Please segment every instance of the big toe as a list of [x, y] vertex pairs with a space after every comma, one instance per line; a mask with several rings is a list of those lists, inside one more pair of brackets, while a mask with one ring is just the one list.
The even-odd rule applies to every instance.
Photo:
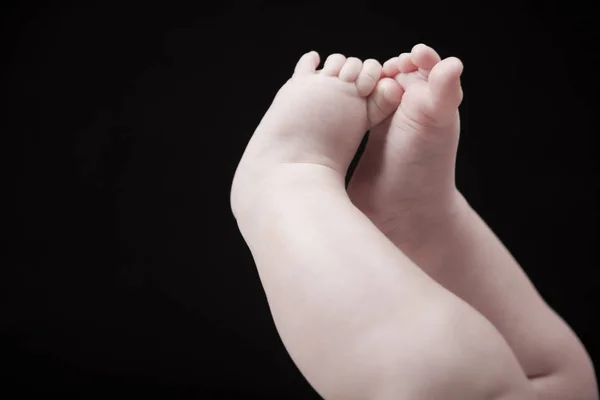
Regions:
[[430, 73], [428, 81], [430, 86], [433, 103], [435, 108], [440, 109], [456, 109], [462, 101], [463, 93], [461, 86], [460, 77], [463, 71], [463, 64], [457, 57], [449, 57], [434, 66]]
[[305, 53], [299, 60], [296, 65], [295, 69], [294, 74], [303, 75], [315, 73], [316, 69], [320, 62], [319, 54], [315, 51], [310, 51], [312, 52]]
[[404, 92], [401, 86], [394, 79], [388, 78], [383, 78], [377, 82], [373, 91], [367, 100], [367, 114], [370, 126], [371, 127], [377, 125], [394, 113], [400, 104]]

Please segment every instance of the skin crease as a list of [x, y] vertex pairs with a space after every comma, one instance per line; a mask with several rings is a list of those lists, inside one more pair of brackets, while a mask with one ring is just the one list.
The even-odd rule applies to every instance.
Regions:
[[[514, 345], [484, 313], [434, 279], [402, 251], [393, 234], [401, 229], [386, 230], [348, 195], [344, 186], [345, 173], [366, 129], [388, 126], [400, 109], [411, 116], [411, 126], [423, 113], [418, 92], [412, 96], [407, 88], [409, 81], [389, 73], [394, 67], [388, 63], [383, 67], [373, 60], [362, 61], [337, 54], [329, 57], [318, 72], [319, 56], [312, 51], [301, 58], [292, 77], [282, 88], [251, 139], [234, 176], [231, 193], [231, 206], [241, 232], [253, 255], [278, 332], [296, 365], [316, 391], [326, 399], [474, 399], [538, 399], [537, 388], [530, 381]], [[462, 97], [455, 61], [451, 60], [430, 77], [439, 84], [433, 90], [443, 101], [433, 102], [439, 120], [451, 120], [457, 112], [447, 112], [448, 104], [456, 108]], [[477, 245], [489, 252], [497, 250], [496, 241], [480, 227], [475, 232], [468, 221], [455, 227], [465, 230], [463, 246]], [[438, 254], [451, 256], [450, 250], [440, 245]], [[476, 232], [479, 242], [470, 242]], [[428, 143], [437, 143], [436, 137], [432, 136]]]

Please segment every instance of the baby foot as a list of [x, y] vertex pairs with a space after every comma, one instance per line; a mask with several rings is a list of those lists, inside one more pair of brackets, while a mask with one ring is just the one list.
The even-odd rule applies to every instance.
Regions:
[[234, 214], [257, 200], [256, 196], [264, 195], [267, 188], [289, 179], [292, 170], [296, 173], [299, 169], [309, 174], [336, 173], [343, 184], [347, 169], [366, 131], [384, 120], [398, 107], [402, 93], [400, 86], [394, 79], [388, 78], [381, 79], [382, 67], [376, 60], [362, 61], [356, 58], [346, 58], [339, 53], [328, 57], [322, 69], [318, 71], [319, 57], [316, 52], [310, 52], [301, 57], [292, 76], [279, 91], [248, 144], [236, 171], [231, 190], [231, 204]]
[[398, 244], [409, 239], [419, 241], [421, 236], [428, 234], [429, 228], [434, 226], [453, 212], [456, 193], [454, 174], [459, 135], [459, 120], [458, 107], [462, 100], [460, 77], [463, 67], [458, 58], [448, 58], [442, 61], [437, 53], [429, 47], [421, 44], [414, 47], [410, 54], [405, 53], [384, 63], [383, 76], [393, 77], [401, 86], [404, 92], [400, 106], [392, 116], [371, 130], [369, 140], [348, 188], [351, 199], [384, 233]]

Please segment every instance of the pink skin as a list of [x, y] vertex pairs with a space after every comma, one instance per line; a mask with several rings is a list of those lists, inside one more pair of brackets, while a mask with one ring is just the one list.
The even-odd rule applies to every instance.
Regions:
[[316, 52], [310, 52], [301, 57], [292, 76], [278, 92], [270, 108], [261, 121], [249, 143], [234, 177], [231, 196], [232, 207], [236, 213], [239, 208], [246, 207], [253, 197], [267, 189], [260, 184], [275, 179], [284, 168], [287, 172], [288, 166], [318, 168], [323, 167], [335, 170], [343, 181], [350, 162], [358, 147], [365, 132], [385, 119], [398, 107], [402, 93], [399, 83], [390, 78], [381, 79], [382, 67], [376, 60], [362, 61], [356, 58], [347, 58], [340, 54], [334, 54], [328, 57], [321, 70], [316, 70], [320, 59]]
[[[456, 194], [454, 171], [460, 126], [458, 112], [458, 106], [462, 100], [460, 77], [463, 68], [460, 60], [452, 57], [442, 61], [434, 50], [424, 45], [416, 45], [410, 54], [404, 53], [384, 63], [382, 77], [394, 77], [403, 90], [403, 98], [400, 106], [395, 113], [380, 124], [372, 128], [369, 143], [349, 185], [349, 194], [354, 203], [364, 212], [384, 231], [411, 231], [411, 238], [415, 236], [415, 229], [422, 231], [425, 223], [430, 225], [452, 213], [454, 198]], [[427, 216], [414, 221], [416, 214]]]
[[400, 107], [393, 115], [371, 130], [370, 140], [349, 186], [349, 193], [352, 200], [389, 239], [433, 279], [469, 304], [494, 324], [510, 346], [539, 399], [598, 399], [598, 391], [592, 364], [583, 346], [568, 326], [543, 300], [521, 268], [500, 241], [466, 201], [455, 186], [454, 172], [459, 136], [458, 107], [462, 99], [460, 80], [463, 64], [456, 58], [441, 59], [434, 50], [424, 45], [416, 45], [410, 54], [405, 53], [386, 62], [383, 67], [383, 76], [392, 77], [400, 84], [404, 92]]
[[[231, 194], [231, 206], [242, 234], [254, 258], [278, 332], [296, 365], [317, 391], [325, 398], [364, 399], [415, 399], [438, 398], [467, 400], [532, 398], [531, 389], [514, 355], [494, 326], [465, 302], [435, 282], [389, 240], [350, 200], [344, 186], [345, 174], [365, 131], [371, 128], [376, 138], [386, 125], [417, 128], [409, 133], [413, 137], [399, 136], [398, 145], [415, 143], [435, 145], [437, 135], [419, 135], [423, 128], [434, 130], [446, 126], [443, 102], [431, 100], [426, 81], [422, 76], [382, 78], [383, 68], [375, 61], [361, 61], [339, 55], [330, 56], [320, 71], [316, 69], [320, 59], [312, 51], [301, 58], [291, 79], [281, 88], [250, 141], [235, 174]], [[438, 83], [434, 92], [445, 96], [449, 89], [448, 70], [440, 62], [439, 73], [430, 72], [429, 79]], [[380, 185], [378, 193], [394, 192]], [[430, 193], [422, 188], [412, 196]], [[412, 176], [405, 176], [403, 181], [411, 183]], [[416, 147], [411, 157], [418, 159]], [[415, 204], [404, 200], [404, 206]]]

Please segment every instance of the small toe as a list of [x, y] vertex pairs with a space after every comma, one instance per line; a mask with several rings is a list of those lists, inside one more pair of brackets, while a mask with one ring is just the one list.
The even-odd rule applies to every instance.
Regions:
[[349, 57], [344, 64], [341, 69], [339, 73], [339, 79], [346, 82], [354, 82], [358, 77], [361, 71], [363, 64], [361, 60], [357, 58], [353, 57]]
[[423, 44], [417, 44], [412, 49], [410, 57], [413, 63], [418, 67], [420, 71], [428, 73], [435, 65], [441, 61], [441, 59], [437, 52], [430, 47]]
[[390, 78], [383, 78], [377, 83], [375, 88], [369, 97], [367, 103], [367, 113], [370, 127], [377, 125], [394, 113], [400, 104], [404, 92], [401, 86], [394, 80]]
[[399, 73], [401, 72], [399, 68], [398, 61], [398, 57], [393, 57], [388, 60], [383, 64], [382, 71], [382, 76], [387, 77], [393, 77]]
[[316, 69], [320, 62], [320, 57], [316, 51], [312, 51], [307, 53], [306, 53], [300, 58], [295, 67], [294, 74], [299, 74], [303, 75], [313, 73], [315, 73]]
[[411, 54], [407, 53], [402, 53], [398, 58], [398, 66], [399, 70], [403, 73], [408, 73], [417, 71], [419, 67], [415, 65], [411, 57]]
[[346, 57], [341, 54], [331, 54], [326, 60], [324, 64], [323, 68], [320, 73], [327, 76], [338, 76], [339, 73], [344, 65], [346, 61]]
[[364, 62], [361, 70], [356, 81], [356, 85], [359, 95], [363, 97], [370, 95], [375, 88], [379, 80], [382, 76], [382, 66], [377, 60], [369, 59]]
[[385, 62], [383, 66], [383, 76], [392, 78], [401, 73], [408, 73], [413, 72], [418, 70], [418, 68], [412, 61], [411, 57], [409, 53], [401, 53], [399, 57], [394, 57]]

